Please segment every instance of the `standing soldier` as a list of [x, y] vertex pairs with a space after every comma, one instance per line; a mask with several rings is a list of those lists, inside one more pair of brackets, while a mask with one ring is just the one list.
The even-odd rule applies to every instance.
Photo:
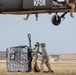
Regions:
[[30, 73], [34, 73], [35, 68], [38, 72], [39, 70], [39, 69], [37, 65], [37, 62], [39, 50], [39, 45], [38, 41], [35, 45], [35, 47], [32, 51], [33, 55], [32, 62], [31, 66], [32, 64], [32, 72]]
[[53, 71], [51, 69], [49, 62], [49, 58], [46, 51], [45, 46], [46, 46], [45, 43], [43, 43], [41, 44], [42, 54], [42, 59], [40, 67], [42, 73], [43, 71], [43, 67], [44, 63], [45, 63], [48, 69], [48, 72], [52, 72], [53, 73]]
[[73, 13], [75, 9], [75, 0], [73, 4], [72, 0], [66, 0], [67, 6], [70, 6], [71, 8], [70, 16], [73, 18], [74, 18]]
[[[26, 18], [22, 18], [25, 20], [28, 20], [28, 18], [30, 14], [27, 14]], [[38, 13], [36, 13], [35, 16], [36, 17], [36, 21], [38, 21]]]

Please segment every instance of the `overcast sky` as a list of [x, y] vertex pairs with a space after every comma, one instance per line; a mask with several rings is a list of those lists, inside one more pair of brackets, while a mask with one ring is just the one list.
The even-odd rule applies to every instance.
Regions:
[[[48, 15], [50, 14], [39, 14], [39, 16], [38, 21], [35, 21], [35, 15], [30, 15], [29, 19], [28, 20], [28, 21], [23, 20], [23, 17], [26, 15], [2, 15], [1, 13], [0, 18], [0, 51], [6, 51], [6, 48], [11, 47], [22, 45], [28, 45], [28, 41], [27, 34], [30, 33], [31, 35], [32, 43], [32, 47], [33, 49], [34, 45], [37, 41], [41, 43], [43, 42], [46, 43], [46, 47], [48, 54], [53, 54], [68, 53], [76, 53], [76, 15], [74, 12], [74, 18], [72, 18], [68, 15], [71, 15], [68, 13], [65, 17], [67, 18], [63, 21], [61, 23], [59, 26], [54, 26], [51, 22], [51, 17], [55, 14]], [[60, 13], [59, 15], [61, 15]]]

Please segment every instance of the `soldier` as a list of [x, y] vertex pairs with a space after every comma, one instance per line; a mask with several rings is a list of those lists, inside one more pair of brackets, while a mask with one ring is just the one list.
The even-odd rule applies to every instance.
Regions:
[[38, 72], [39, 70], [39, 69], [37, 65], [37, 62], [39, 50], [39, 45], [38, 41], [35, 45], [35, 47], [32, 51], [33, 55], [32, 62], [31, 66], [32, 64], [32, 72], [30, 73], [34, 73], [34, 71], [35, 67]]
[[67, 6], [70, 6], [71, 8], [70, 15], [73, 19], [74, 18], [73, 13], [75, 9], [75, 3], [72, 3], [72, 0], [66, 0]]
[[[58, 3], [55, 1], [53, 1], [53, 6], [63, 6], [63, 5]], [[50, 12], [49, 14], [51, 14]]]
[[[22, 18], [25, 20], [28, 20], [28, 18], [30, 14], [27, 14], [26, 18]], [[35, 16], [36, 17], [36, 21], [38, 21], [38, 13], [36, 13]]]
[[62, 4], [58, 4], [57, 2], [53, 1], [53, 6], [62, 6]]
[[45, 46], [46, 46], [45, 43], [43, 43], [41, 44], [42, 54], [42, 59], [40, 67], [42, 73], [43, 71], [43, 67], [44, 63], [45, 63], [48, 69], [48, 72], [52, 72], [53, 73], [53, 71], [51, 69], [49, 62], [49, 58], [46, 51]]

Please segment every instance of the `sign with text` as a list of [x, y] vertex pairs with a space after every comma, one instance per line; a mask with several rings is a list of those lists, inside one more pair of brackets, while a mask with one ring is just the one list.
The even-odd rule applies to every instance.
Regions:
[[46, 6], [46, 0], [34, 0], [34, 6]]

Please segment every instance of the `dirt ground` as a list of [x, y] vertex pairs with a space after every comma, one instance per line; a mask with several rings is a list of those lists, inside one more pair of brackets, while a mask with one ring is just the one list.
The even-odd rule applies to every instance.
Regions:
[[[57, 63], [59, 62], [54, 63], [50, 63], [51, 67], [54, 72], [55, 73], [43, 73], [39, 72], [37, 73], [31, 74], [31, 72], [7, 72], [6, 63], [2, 62], [0, 64], [0, 75], [17, 75], [15, 74], [20, 75], [31, 75], [29, 74], [34, 75], [48, 75], [46, 74], [51, 75], [76, 75], [76, 63]], [[47, 69], [45, 65], [44, 66], [44, 70], [47, 71]], [[38, 66], [40, 66], [40, 63], [38, 63]]]

